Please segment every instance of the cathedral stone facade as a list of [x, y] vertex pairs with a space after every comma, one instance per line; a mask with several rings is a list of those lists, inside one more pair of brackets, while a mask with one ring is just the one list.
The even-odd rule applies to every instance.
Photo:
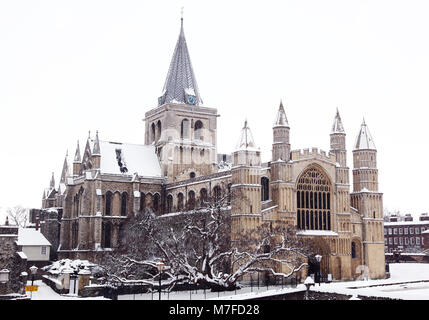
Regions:
[[237, 191], [243, 196], [236, 200], [232, 199], [228, 212], [232, 217], [232, 242], [244, 231], [251, 230], [264, 223], [295, 226], [300, 236], [315, 239], [320, 245], [322, 274], [332, 274], [333, 279], [354, 279], [366, 270], [372, 279], [385, 278], [382, 192], [378, 191], [377, 151], [365, 121], [361, 126], [353, 150], [353, 187], [350, 191], [349, 170], [346, 154], [346, 134], [337, 109], [330, 135], [330, 151], [326, 152], [318, 149], [291, 150], [290, 139], [291, 131], [282, 102], [273, 116], [272, 162], [262, 163], [260, 149], [255, 145], [249, 125], [245, 122], [235, 150], [229, 155], [218, 155], [216, 135], [218, 114], [216, 109], [204, 106], [195, 78], [185, 39], [182, 20], [181, 29], [162, 93], [158, 100], [158, 106], [145, 114], [145, 139], [142, 145], [127, 144], [100, 140], [98, 131], [93, 138], [89, 135], [82, 153], [78, 143], [72, 164], [66, 155], [58, 189], [52, 177], [50, 188], [44, 192], [43, 207], [63, 207], [58, 254], [60, 258], [77, 258], [94, 260], [96, 256], [115, 249], [121, 241], [122, 227], [127, 218], [149, 208], [159, 215], [191, 210], [208, 197], [218, 195], [222, 190]]

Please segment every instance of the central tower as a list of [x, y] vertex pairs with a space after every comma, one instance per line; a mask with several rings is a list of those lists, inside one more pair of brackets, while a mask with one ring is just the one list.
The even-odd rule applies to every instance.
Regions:
[[204, 107], [199, 91], [189, 55], [183, 28], [183, 18], [181, 18], [181, 27], [179, 37], [175, 48], [161, 96], [158, 99], [158, 107], [149, 111], [145, 115], [145, 144], [154, 144], [160, 162], [163, 175], [167, 177], [169, 182], [185, 180], [191, 178], [216, 172], [216, 167], [217, 144], [216, 140], [217, 118], [217, 109]]

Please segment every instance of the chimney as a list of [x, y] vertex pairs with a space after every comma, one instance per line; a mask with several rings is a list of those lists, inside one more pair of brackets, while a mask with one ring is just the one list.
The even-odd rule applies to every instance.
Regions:
[[9, 226], [9, 221], [8, 216], [6, 216], [5, 225], [5, 226]]
[[35, 226], [35, 230], [38, 231], [39, 227], [39, 214], [36, 215]]

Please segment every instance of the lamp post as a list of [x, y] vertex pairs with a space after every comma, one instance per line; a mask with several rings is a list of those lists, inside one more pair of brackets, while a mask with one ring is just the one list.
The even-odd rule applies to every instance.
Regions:
[[318, 255], [315, 256], [316, 260], [318, 263], [318, 275], [317, 273], [318, 279], [317, 278], [318, 282], [320, 287], [321, 281], [321, 265], [320, 263], [322, 259], [322, 256], [318, 254]]
[[0, 295], [8, 293], [9, 272], [9, 270], [7, 269], [2, 269], [4, 270], [0, 270]]
[[[33, 265], [34, 266], [30, 267], [30, 271], [32, 276], [32, 281], [31, 286], [33, 286], [34, 282], [34, 278], [36, 273], [37, 273], [38, 268], [37, 267]], [[34, 291], [31, 291], [31, 295], [30, 300], [32, 297], [32, 292]]]
[[312, 285], [314, 285], [314, 280], [309, 276], [305, 279], [304, 284], [305, 285], [307, 289], [305, 295], [305, 300], [309, 300], [308, 296], [310, 287]]
[[161, 261], [160, 261], [156, 263], [157, 269], [158, 267], [159, 275], [159, 300], [161, 300], [161, 283], [162, 271], [164, 267], [165, 264]]

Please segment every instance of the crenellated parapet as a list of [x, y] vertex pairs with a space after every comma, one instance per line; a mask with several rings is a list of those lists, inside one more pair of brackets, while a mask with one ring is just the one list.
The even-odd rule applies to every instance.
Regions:
[[336, 163], [336, 158], [335, 154], [331, 153], [327, 153], [321, 149], [315, 148], [314, 147], [310, 149], [308, 148], [304, 149], [292, 150], [291, 153], [291, 160], [294, 161], [304, 160], [309, 159], [309, 158], [322, 160], [331, 162]]

